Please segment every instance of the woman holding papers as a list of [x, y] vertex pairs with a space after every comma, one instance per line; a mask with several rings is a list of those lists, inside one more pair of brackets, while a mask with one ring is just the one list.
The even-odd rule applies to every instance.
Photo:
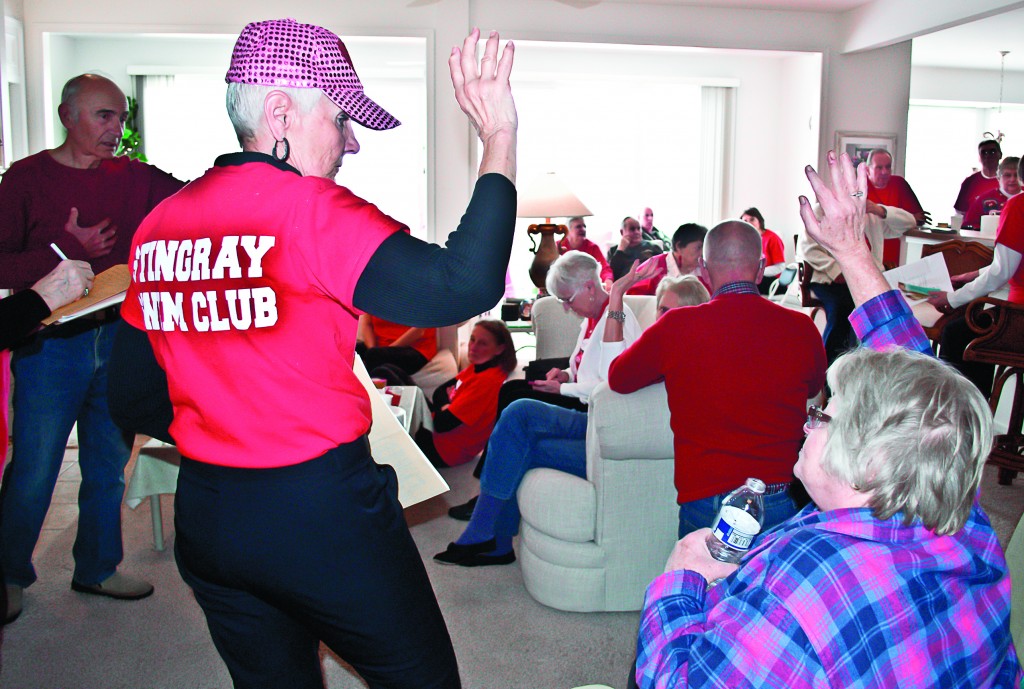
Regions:
[[403, 518], [393, 469], [373, 462], [366, 436], [371, 421], [369, 397], [352, 370], [358, 318], [361, 311], [410, 326], [433, 327], [462, 321], [500, 301], [515, 223], [516, 113], [509, 84], [514, 48], [509, 43], [499, 56], [499, 36], [491, 32], [478, 65], [476, 29], [450, 54], [449, 65], [457, 99], [483, 143], [480, 176], [460, 225], [443, 248], [412, 238], [399, 223], [333, 181], [345, 156], [359, 152], [353, 124], [384, 131], [400, 123], [365, 94], [345, 45], [329, 30], [288, 19], [249, 23], [236, 42], [226, 80], [228, 112], [244, 151], [219, 157], [213, 168], [151, 214], [139, 229], [132, 248], [134, 274], [123, 309], [126, 325], [120, 344], [122, 382], [112, 406], [128, 425], [141, 421], [134, 413], [148, 395], [127, 382], [149, 347], [166, 374], [174, 412], [170, 432], [183, 455], [176, 499], [176, 556], [180, 571], [205, 613], [211, 635], [237, 687], [324, 687], [317, 648], [322, 640], [373, 687], [459, 687], [460, 681], [453, 648], [420, 556]]

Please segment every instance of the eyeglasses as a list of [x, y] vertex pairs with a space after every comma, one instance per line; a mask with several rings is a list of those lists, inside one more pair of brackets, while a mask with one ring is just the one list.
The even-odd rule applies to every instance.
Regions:
[[566, 310], [570, 309], [572, 305], [574, 300], [582, 293], [578, 291], [573, 293], [570, 297], [566, 298], [556, 297], [559, 302]]
[[832, 417], [824, 412], [820, 407], [811, 405], [808, 409], [807, 417], [805, 425], [805, 429], [812, 430], [820, 428], [826, 425], [832, 421]]
[[1002, 152], [998, 149], [981, 149], [979, 153], [984, 156], [993, 155], [999, 156]]

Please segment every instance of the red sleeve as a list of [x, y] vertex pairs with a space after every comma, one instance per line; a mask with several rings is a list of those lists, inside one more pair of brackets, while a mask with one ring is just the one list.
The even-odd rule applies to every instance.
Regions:
[[995, 242], [1024, 255], [1024, 195], [1018, 195], [1008, 200], [1001, 213]]
[[774, 265], [785, 261], [785, 252], [783, 243], [780, 237], [775, 233], [770, 230], [766, 229], [764, 233], [767, 239], [764, 249], [766, 266]]
[[916, 214], [924, 211], [916, 195], [907, 181], [903, 178], [899, 178], [900, 186], [900, 207], [912, 214]]
[[[31, 192], [32, 185], [41, 182], [34, 173], [35, 169], [28, 163], [16, 164], [4, 174], [0, 187], [0, 289], [21, 289], [29, 286], [52, 270], [61, 260], [47, 244], [29, 248]], [[85, 258], [84, 251], [79, 243], [68, 235], [71, 241], [62, 244], [69, 258], [76, 259]]]
[[504, 373], [500, 368], [494, 367], [480, 374], [475, 374], [470, 371], [463, 384], [459, 385], [447, 410], [467, 426], [475, 426], [487, 420], [493, 421], [497, 414], [497, 403], [499, 390], [506, 377]]
[[672, 338], [660, 333], [668, 319], [680, 315], [669, 312], [644, 331], [639, 338], [616, 358], [611, 364], [608, 375], [608, 385], [614, 391], [620, 393], [630, 393], [664, 379], [661, 364], [662, 342], [671, 342]]

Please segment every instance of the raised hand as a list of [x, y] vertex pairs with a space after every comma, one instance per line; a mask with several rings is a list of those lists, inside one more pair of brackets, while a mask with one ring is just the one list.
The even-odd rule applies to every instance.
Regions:
[[867, 185], [866, 166], [862, 165], [855, 170], [849, 156], [844, 153], [837, 159], [834, 152], [830, 151], [828, 157], [832, 186], [831, 190], [811, 166], [806, 167], [805, 172], [824, 215], [819, 221], [806, 197], [801, 197], [800, 214], [809, 235], [839, 259], [841, 254], [852, 251], [868, 250], [864, 239]]
[[658, 268], [654, 260], [645, 261], [641, 266], [639, 260], [634, 260], [628, 272], [613, 283], [610, 291], [610, 295], [613, 299], [613, 304], [617, 303], [619, 307], [614, 310], [621, 310], [622, 296], [632, 287], [639, 282], [646, 280], [653, 276], [657, 272]]
[[105, 219], [91, 226], [83, 227], [78, 225], [79, 212], [77, 208], [71, 208], [68, 220], [65, 225], [64, 230], [76, 238], [82, 245], [90, 258], [96, 258], [107, 255], [113, 249], [116, 237], [117, 227], [111, 224], [110, 219]]
[[35, 283], [32, 287], [44, 300], [51, 311], [80, 298], [90, 289], [93, 283], [94, 274], [88, 262], [65, 260], [60, 262], [55, 269]]
[[484, 54], [478, 66], [476, 58], [476, 47], [480, 34], [479, 29], [474, 29], [465, 40], [462, 49], [454, 47], [448, 62], [457, 102], [467, 115], [483, 141], [487, 141], [493, 134], [502, 129], [517, 129], [518, 120], [509, 82], [514, 56], [514, 44], [510, 41], [506, 44], [499, 61], [497, 55], [499, 36], [496, 31], [492, 31], [486, 43]]
[[515, 50], [512, 41], [507, 42], [498, 60], [499, 33], [492, 31], [486, 43], [483, 57], [478, 64], [476, 58], [476, 45], [481, 32], [475, 28], [465, 40], [462, 48], [454, 47], [448, 61], [457, 102], [469, 118], [484, 145], [480, 174], [495, 172], [505, 175], [514, 183], [516, 172], [516, 135], [518, 120], [509, 80], [512, 68]]

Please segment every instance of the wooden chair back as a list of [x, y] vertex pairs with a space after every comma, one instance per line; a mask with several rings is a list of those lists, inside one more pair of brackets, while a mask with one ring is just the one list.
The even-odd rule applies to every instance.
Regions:
[[993, 249], [979, 242], [965, 241], [958, 239], [954, 239], [937, 244], [922, 246], [922, 258], [938, 253], [942, 254], [951, 276], [977, 270], [990, 265], [993, 259]]

